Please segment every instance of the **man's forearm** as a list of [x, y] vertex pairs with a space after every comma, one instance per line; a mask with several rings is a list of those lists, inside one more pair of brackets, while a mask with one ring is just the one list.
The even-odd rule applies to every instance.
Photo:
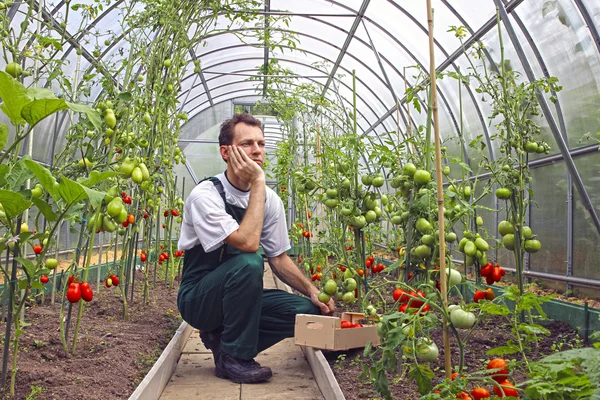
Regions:
[[299, 269], [287, 255], [276, 257], [275, 261], [269, 258], [269, 262], [274, 272], [277, 276], [280, 279], [285, 283], [308, 297], [316, 290], [318, 291], [300, 271]]
[[250, 243], [258, 248], [260, 241], [264, 219], [264, 213], [266, 193], [266, 185], [264, 181], [254, 183], [251, 189], [249, 202], [243, 219], [238, 230], [247, 240]]

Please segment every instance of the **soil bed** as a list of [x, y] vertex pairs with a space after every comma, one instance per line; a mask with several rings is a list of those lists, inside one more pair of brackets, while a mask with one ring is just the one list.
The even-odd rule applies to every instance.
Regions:
[[[370, 365], [370, 359], [363, 357], [363, 348], [343, 352], [323, 351], [347, 400], [381, 398], [381, 396], [368, 381], [357, 379], [362, 372], [360, 364]], [[507, 344], [508, 340], [514, 340], [510, 326], [505, 323], [506, 320], [498, 317], [487, 316], [469, 338], [465, 352], [465, 372], [472, 372], [484, 369], [487, 362], [497, 356], [489, 356], [485, 353], [490, 349]], [[569, 349], [583, 346], [582, 341], [574, 330], [566, 322], [558, 321], [542, 321], [541, 323], [552, 333], [548, 336], [543, 336], [537, 345], [531, 344], [527, 356], [531, 362], [553, 352], [552, 345], [557, 347], [556, 351]], [[389, 389], [394, 399], [420, 398], [416, 383], [407, 376], [408, 367], [392, 375], [388, 374]], [[430, 331], [430, 336], [437, 344], [440, 352], [437, 361], [431, 363], [430, 367], [435, 376], [433, 382], [434, 386], [444, 380], [444, 355], [442, 333], [441, 327]], [[450, 338], [450, 346], [452, 350], [452, 365], [457, 366], [459, 362], [459, 349], [455, 337], [451, 333]], [[523, 371], [515, 370], [513, 374], [514, 381], [520, 382], [526, 379]], [[336, 303], [336, 315], [340, 315], [342, 311], [351, 310], [342, 304]], [[521, 359], [520, 353], [504, 357], [508, 359]], [[390, 297], [386, 301], [388, 308], [394, 303]], [[353, 304], [352, 309], [357, 308]]]
[[[75, 355], [65, 357], [59, 330], [60, 304], [51, 305], [49, 295], [44, 305], [33, 305], [27, 308], [25, 314], [26, 322], [32, 324], [25, 328], [20, 340], [15, 392], [15, 399], [25, 399], [36, 390], [42, 390], [34, 399], [125, 399], [129, 397], [158, 358], [181, 323], [176, 303], [177, 285], [172, 289], [166, 288], [163, 282], [157, 283], [157, 287], [150, 290], [147, 306], [142, 305], [143, 278], [138, 275], [136, 282], [133, 302], [128, 298], [129, 321], [122, 320], [122, 300], [117, 288], [103, 288], [97, 293], [95, 284], [91, 284], [94, 291], [94, 300], [87, 304], [83, 315]], [[71, 326], [69, 330], [69, 345], [71, 347], [78, 307], [73, 307]], [[11, 350], [5, 393], [0, 388], [0, 398], [8, 398], [8, 386], [12, 356]], [[2, 340], [6, 329], [6, 321], [0, 321]]]

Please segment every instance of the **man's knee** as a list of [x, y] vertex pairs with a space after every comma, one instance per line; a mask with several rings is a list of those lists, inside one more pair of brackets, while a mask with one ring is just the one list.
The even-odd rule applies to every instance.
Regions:
[[304, 314], [321, 315], [320, 308], [313, 304], [311, 300], [307, 298], [301, 298], [301, 299], [296, 306], [296, 313], [299, 314]]
[[238, 267], [238, 273], [244, 274], [250, 277], [257, 277], [262, 280], [264, 273], [264, 262], [262, 256], [256, 253], [243, 253], [235, 257], [235, 262]]

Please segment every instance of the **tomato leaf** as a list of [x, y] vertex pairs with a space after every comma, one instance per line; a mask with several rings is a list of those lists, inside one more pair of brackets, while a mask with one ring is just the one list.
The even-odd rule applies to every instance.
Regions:
[[10, 169], [8, 165], [4, 164], [1, 164], [0, 167], [0, 187], [6, 186], [7, 180], [6, 178], [8, 174]]
[[56, 202], [60, 199], [60, 195], [57, 189], [57, 184], [55, 179], [50, 171], [35, 161], [31, 160], [26, 160], [25, 163], [27, 167], [31, 170], [45, 190], [51, 195], [55, 202]]
[[112, 171], [106, 171], [102, 172], [96, 171], [92, 171], [89, 178], [82, 180], [78, 183], [89, 188], [102, 181], [108, 178], [120, 175], [119, 173]]
[[27, 275], [27, 276], [30, 280], [34, 275], [36, 270], [36, 267], [33, 262], [29, 260], [22, 257], [15, 257], [15, 260], [20, 263], [23, 267], [23, 269]]
[[102, 129], [102, 123], [100, 115], [96, 110], [88, 106], [79, 104], [74, 104], [66, 101], [68, 108], [76, 112], [83, 113], [87, 116], [88, 119], [93, 125], [96, 129]]
[[56, 220], [57, 216], [53, 211], [51, 206], [45, 201], [39, 198], [32, 197], [31, 201], [33, 202], [33, 203], [44, 216], [45, 218], [48, 222], [52, 222]]
[[6, 145], [8, 140], [9, 132], [8, 126], [4, 124], [0, 124], [0, 150], [4, 149]]
[[[505, 355], [514, 354], [520, 352], [520, 350], [518, 346], [513, 344], [509, 344], [504, 346], [499, 346], [490, 350], [485, 353], [488, 355]], [[501, 368], [497, 371], [489, 370], [492, 372], [497, 372], [502, 369]]]
[[21, 110], [21, 115], [32, 127], [45, 118], [57, 112], [68, 108], [64, 99], [53, 98], [53, 99], [44, 98], [34, 100], [24, 106]]
[[105, 192], [102, 192], [82, 186], [83, 189], [86, 193], [93, 208], [97, 208], [101, 206], [106, 194]]
[[26, 167], [26, 161], [31, 158], [27, 155], [22, 158], [14, 164], [7, 179], [9, 186], [12, 190], [16, 191], [20, 190], [22, 185], [24, 184], [26, 180], [31, 178], [35, 175]]
[[21, 116], [21, 109], [31, 101], [26, 89], [22, 84], [7, 73], [3, 71], [0, 71], [0, 97], [3, 101], [0, 105], [0, 109], [6, 114], [14, 125], [24, 124], [26, 121]]
[[31, 286], [30, 284], [31, 289], [43, 289], [43, 286], [41, 282], [37, 281], [33, 280], [35, 281], [32, 281]]
[[118, 95], [119, 99], [125, 101], [129, 102], [133, 100], [133, 97], [131, 93], [129, 92], [123, 92]]
[[26, 210], [32, 205], [31, 201], [28, 201], [20, 194], [11, 190], [0, 190], [0, 202], [4, 208], [6, 214], [10, 217], [15, 217], [19, 215]]
[[82, 185], [67, 178], [61, 175], [61, 181], [58, 186], [58, 191], [63, 200], [69, 205], [72, 205], [87, 198], [87, 194], [84, 190]]
[[409, 373], [409, 377], [415, 380], [417, 384], [419, 393], [423, 395], [430, 393], [433, 388], [432, 380], [434, 375], [430, 368], [426, 365], [420, 364], [412, 364]]

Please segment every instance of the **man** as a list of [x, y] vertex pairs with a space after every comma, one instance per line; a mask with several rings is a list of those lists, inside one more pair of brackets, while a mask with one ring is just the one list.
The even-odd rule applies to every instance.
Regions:
[[[265, 155], [265, 140], [260, 121], [247, 114], [239, 114], [222, 124], [219, 137], [220, 153], [227, 166], [225, 173], [204, 181], [194, 188], [185, 202], [184, 215], [178, 247], [185, 251], [183, 272], [178, 297], [178, 307], [184, 320], [199, 330], [201, 339], [214, 355], [216, 376], [238, 383], [251, 383], [265, 381], [273, 375], [270, 368], [261, 366], [253, 360], [257, 354], [287, 337], [293, 337], [296, 314], [332, 314], [334, 301], [324, 304], [317, 300], [319, 291], [302, 274], [286, 253], [290, 246], [282, 201], [266, 184], [262, 167]], [[273, 272], [283, 281], [309, 298], [304, 298], [279, 290], [263, 290], [264, 263], [257, 251], [261, 244]]]

